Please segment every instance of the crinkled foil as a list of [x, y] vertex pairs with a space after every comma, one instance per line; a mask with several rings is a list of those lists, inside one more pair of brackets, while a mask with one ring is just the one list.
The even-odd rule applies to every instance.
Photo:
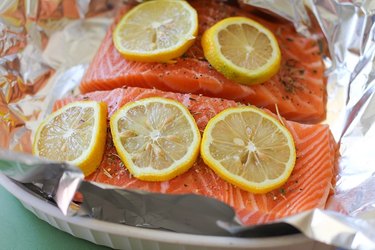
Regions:
[[[82, 173], [73, 166], [39, 159], [31, 156], [31, 139], [36, 127], [43, 118], [51, 112], [54, 101], [68, 94], [77, 92], [77, 86], [111, 22], [115, 12], [123, 1], [109, 0], [23, 0], [1, 0], [0, 8], [0, 171], [15, 180], [24, 183], [24, 187], [33, 191], [42, 198], [57, 205], [65, 215], [73, 214], [136, 226], [208, 235], [229, 235], [245, 237], [270, 236], [279, 232], [294, 233], [298, 230], [313, 239], [336, 246], [351, 249], [375, 249], [375, 167], [374, 163], [375, 129], [375, 1], [369, 0], [346, 1], [342, 0], [242, 0], [239, 4], [245, 8], [256, 8], [269, 13], [281, 16], [294, 23], [297, 31], [304, 35], [322, 37], [322, 51], [327, 53], [324, 59], [327, 69], [327, 118], [324, 122], [329, 124], [336, 139], [340, 144], [339, 174], [334, 194], [330, 198], [326, 210], [315, 210], [290, 217], [275, 223], [245, 228], [238, 223], [231, 208], [215, 200], [194, 195], [159, 195], [142, 192], [120, 189], [84, 181]], [[85, 199], [80, 207], [73, 203], [72, 199], [77, 190]]]

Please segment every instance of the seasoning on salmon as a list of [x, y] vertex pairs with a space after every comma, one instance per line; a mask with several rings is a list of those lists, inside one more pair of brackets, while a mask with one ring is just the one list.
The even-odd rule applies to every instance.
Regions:
[[[80, 86], [81, 93], [85, 93], [98, 90], [109, 90], [124, 86], [151, 88], [174, 92], [202, 94], [207, 96], [223, 98], [250, 104], [276, 111], [275, 105], [277, 105], [280, 114], [287, 119], [307, 123], [313, 123], [325, 119], [326, 91], [326, 83], [324, 75], [324, 66], [317, 41], [313, 39], [303, 37], [296, 32], [292, 24], [284, 21], [266, 20], [235, 7], [225, 4], [221, 1], [210, 0], [204, 1], [193, 0], [189, 3], [198, 11], [199, 25], [198, 36], [193, 46], [181, 57], [173, 63], [148, 63], [128, 61], [121, 56], [113, 45], [112, 36], [114, 25], [110, 28], [84, 77]], [[281, 67], [278, 73], [265, 83], [254, 86], [244, 86], [228, 79], [218, 72], [205, 60], [201, 44], [201, 36], [204, 31], [220, 20], [232, 16], [243, 16], [251, 18], [262, 24], [274, 33], [279, 43], [282, 57]], [[127, 6], [122, 14], [131, 8]]]
[[[332, 191], [335, 180], [337, 159], [337, 146], [327, 125], [308, 125], [284, 120], [285, 125], [291, 133], [295, 141], [297, 160], [293, 171], [289, 179], [282, 187], [265, 194], [253, 194], [242, 190], [228, 183], [219, 177], [199, 159], [189, 171], [169, 181], [161, 182], [149, 182], [139, 180], [131, 176], [116, 153], [110, 134], [108, 133], [106, 149], [102, 163], [96, 172], [87, 178], [88, 180], [115, 185], [119, 187], [171, 194], [182, 194], [193, 193], [215, 198], [226, 203], [235, 209], [240, 220], [245, 224], [249, 225], [269, 222], [287, 216], [315, 208], [324, 208], [328, 197]], [[227, 108], [239, 105], [234, 101], [189, 94], [182, 94], [162, 91], [154, 89], [146, 89], [129, 87], [106, 91], [98, 91], [75, 97], [69, 97], [56, 103], [55, 108], [61, 107], [72, 101], [81, 100], [89, 100], [107, 102], [109, 118], [118, 108], [129, 102], [149, 97], [157, 96], [174, 99], [182, 103], [189, 109], [197, 123], [199, 129], [203, 131], [208, 121], [219, 112]]]

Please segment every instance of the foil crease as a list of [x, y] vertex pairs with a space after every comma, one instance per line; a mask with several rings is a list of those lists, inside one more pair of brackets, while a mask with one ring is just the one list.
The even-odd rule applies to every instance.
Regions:
[[[328, 124], [340, 146], [339, 174], [334, 194], [330, 198], [326, 210], [313, 210], [284, 219], [280, 222], [252, 227], [242, 227], [237, 221], [231, 208], [217, 201], [192, 195], [170, 196], [123, 190], [84, 181], [82, 173], [74, 167], [62, 163], [50, 162], [30, 156], [32, 137], [36, 127], [45, 116], [50, 113], [55, 100], [72, 93], [77, 93], [77, 87], [85, 71], [122, 1], [110, 0], [59, 0], [55, 1], [41, 0], [2, 0], [0, 4], [0, 171], [15, 180], [25, 183], [25, 187], [58, 206], [64, 214], [86, 216], [118, 223], [151, 228], [212, 235], [231, 235], [245, 237], [269, 236], [281, 231], [294, 233], [298, 230], [312, 239], [347, 249], [375, 249], [375, 174], [373, 150], [375, 142], [375, 2], [370, 0], [345, 1], [341, 0], [261, 0], [239, 0], [240, 6], [251, 11], [255, 9], [280, 16], [294, 23], [296, 30], [306, 36], [315, 36], [320, 39], [327, 69], [327, 119], [323, 122]], [[195, 208], [194, 204], [207, 204], [201, 212], [209, 214], [212, 210], [211, 216], [194, 220], [192, 226], [182, 222], [194, 214], [172, 212], [168, 214], [162, 212], [178, 201], [191, 203], [191, 208]], [[77, 189], [83, 197], [83, 202], [79, 207], [71, 201]], [[207, 221], [207, 227], [202, 226]]]
[[11, 154], [7, 151], [3, 149], [0, 149], [0, 166], [1, 171], [11, 178], [22, 183], [27, 183], [35, 185], [34, 190], [38, 190], [40, 194], [43, 194], [44, 199], [55, 201], [57, 205], [65, 215], [68, 213], [68, 209], [78, 187], [84, 177], [83, 173], [79, 169], [74, 166], [71, 166], [65, 163], [61, 163], [44, 160], [25, 154], [15, 153]]
[[270, 0], [266, 1], [258, 0], [241, 0], [242, 6], [250, 5], [251, 6], [256, 7], [272, 15], [277, 15], [286, 19], [290, 21], [295, 25], [296, 31], [306, 36], [310, 36], [312, 35], [311, 31], [311, 27], [312, 23], [308, 13], [308, 9], [304, 5], [304, 1], [296, 0], [273, 0], [275, 1]]
[[214, 199], [195, 195], [171, 195], [150, 193], [141, 191], [120, 189], [108, 186], [86, 182], [83, 182], [79, 190], [84, 195], [85, 200], [82, 206], [81, 214], [86, 214], [91, 217], [111, 222], [120, 223], [141, 227], [205, 235], [230, 236], [231, 234], [224, 228], [220, 227], [220, 224], [226, 224], [232, 226], [241, 226], [235, 219], [235, 214], [234, 210], [225, 204]]

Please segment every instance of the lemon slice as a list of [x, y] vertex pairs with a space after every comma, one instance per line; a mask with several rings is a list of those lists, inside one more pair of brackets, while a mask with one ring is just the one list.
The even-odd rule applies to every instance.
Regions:
[[105, 103], [101, 103], [90, 101], [83, 101], [71, 103], [56, 111], [49, 115], [39, 126], [34, 137], [33, 150], [33, 154], [47, 159], [59, 161], [65, 161], [79, 167], [86, 176], [94, 172], [101, 162], [104, 151], [107, 128], [107, 108]]
[[180, 103], [176, 101], [164, 98], [153, 97], [126, 104], [111, 117], [110, 124], [114, 144], [120, 157], [130, 172], [138, 179], [150, 181], [161, 181], [168, 180], [188, 170], [194, 163], [198, 156], [201, 137], [197, 126], [194, 119], [187, 108]]
[[172, 59], [180, 56], [193, 44], [198, 32], [198, 19], [196, 10], [190, 6], [187, 2], [178, 0], [161, 0], [145, 2], [136, 6], [125, 15], [118, 24], [114, 31], [113, 36], [114, 45], [117, 49], [126, 59], [145, 62], [166, 62]]
[[227, 109], [221, 112], [211, 119], [204, 130], [201, 148], [201, 156], [206, 164], [216, 172], [220, 177], [242, 189], [255, 193], [264, 193], [279, 187], [285, 183], [293, 170], [296, 158], [296, 152], [293, 138], [289, 131], [276, 119], [258, 108], [247, 106]]
[[226, 77], [239, 83], [248, 85], [262, 83], [269, 79], [278, 72], [280, 67], [281, 55], [277, 40], [271, 31], [260, 24], [248, 18], [242, 17], [230, 17], [220, 21], [207, 30], [203, 34], [201, 43], [203, 48], [205, 57], [214, 68]]

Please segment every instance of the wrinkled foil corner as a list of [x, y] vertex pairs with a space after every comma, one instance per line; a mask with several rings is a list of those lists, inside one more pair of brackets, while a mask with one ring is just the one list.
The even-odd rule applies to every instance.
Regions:
[[55, 202], [65, 216], [69, 213], [69, 208], [77, 190], [84, 178], [82, 171], [76, 167], [64, 163], [52, 162], [47, 160], [43, 160], [26, 154], [16, 153], [12, 153], [6, 150], [0, 149], [0, 171], [9, 177], [21, 183], [31, 184], [32, 189], [42, 195], [42, 197], [49, 201]]

